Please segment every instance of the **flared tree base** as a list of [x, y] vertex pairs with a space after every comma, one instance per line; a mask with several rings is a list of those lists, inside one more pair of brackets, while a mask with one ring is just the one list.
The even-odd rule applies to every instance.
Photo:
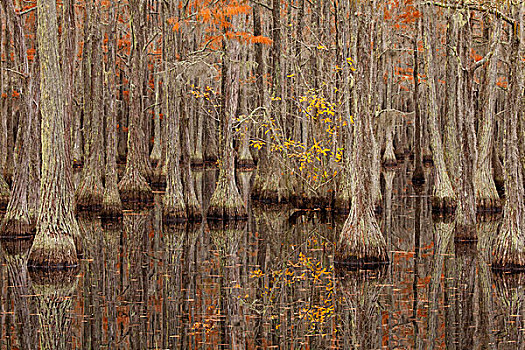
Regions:
[[389, 262], [385, 240], [379, 228], [371, 209], [365, 210], [359, 215], [356, 209], [352, 209], [350, 214], [343, 227], [335, 255], [334, 259], [339, 264], [343, 265], [363, 267], [368, 266], [376, 266], [381, 263], [385, 263]]
[[445, 197], [433, 196], [432, 199], [432, 212], [435, 213], [441, 213], [445, 215], [452, 214], [454, 214], [456, 209], [457, 203], [455, 198], [451, 197]]
[[15, 218], [10, 218], [8, 219], [4, 219], [0, 228], [0, 238], [3, 239], [16, 238], [25, 237], [29, 237], [34, 235], [36, 231], [35, 225], [30, 223], [31, 222], [25, 219]]
[[112, 193], [108, 193], [106, 190], [102, 204], [102, 208], [100, 212], [100, 217], [107, 220], [114, 219], [120, 219], [123, 215], [123, 210], [122, 205], [118, 191], [113, 191]]
[[151, 188], [144, 178], [135, 171], [131, 171], [123, 177], [118, 186], [121, 200], [124, 209], [135, 209], [151, 205], [153, 202], [153, 193]]
[[251, 171], [255, 169], [256, 167], [256, 165], [253, 159], [249, 158], [245, 158], [247, 159], [239, 159], [237, 162], [236, 168], [241, 171]]
[[157, 191], [165, 191], [167, 182], [166, 178], [166, 174], [159, 168], [155, 168], [152, 177], [151, 185], [152, 189], [153, 189]]
[[36, 235], [28, 259], [28, 266], [33, 268], [56, 269], [74, 267], [78, 265], [77, 252], [73, 238], [69, 234], [48, 232], [42, 232]]
[[97, 212], [101, 210], [103, 205], [102, 206], [103, 200], [103, 195], [99, 190], [95, 192], [89, 193], [84, 192], [81, 196], [77, 197], [76, 202], [76, 206], [77, 212], [84, 212], [82, 211], [91, 212]]
[[525, 271], [525, 236], [517, 224], [505, 222], [505, 218], [498, 235], [494, 242], [492, 254], [490, 254], [492, 268], [494, 269], [508, 271]]
[[455, 229], [455, 233], [454, 240], [457, 242], [477, 242], [478, 239], [477, 234], [476, 225], [465, 225], [457, 223], [456, 222]]
[[223, 179], [218, 181], [219, 182], [210, 200], [210, 204], [208, 208], [207, 218], [211, 220], [244, 220], [248, 218], [247, 210], [236, 186], [234, 182]]
[[187, 219], [189, 222], [201, 222], [202, 220], [202, 210], [199, 204], [197, 203], [187, 203], [186, 205]]
[[398, 163], [396, 157], [395, 153], [394, 153], [393, 149], [390, 149], [390, 151], [385, 151], [382, 161], [384, 167], [387, 168], [391, 168], [396, 167]]
[[204, 167], [204, 162], [205, 164], [204, 158], [201, 151], [199, 150], [197, 151], [195, 151], [190, 157], [190, 164], [191, 166], [196, 168], [200, 168]]
[[500, 213], [502, 210], [502, 203], [498, 196], [498, 198], [483, 197], [485, 198], [478, 198], [476, 199], [477, 211], [479, 213]]
[[187, 216], [186, 209], [184, 204], [181, 200], [177, 201], [166, 196], [164, 197], [162, 214], [163, 222], [167, 224], [175, 224], [187, 221]]

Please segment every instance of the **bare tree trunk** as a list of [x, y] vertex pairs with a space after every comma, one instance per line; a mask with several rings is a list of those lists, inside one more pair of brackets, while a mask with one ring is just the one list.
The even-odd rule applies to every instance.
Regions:
[[474, 175], [474, 168], [477, 161], [476, 137], [474, 121], [475, 108], [473, 102], [473, 84], [475, 69], [473, 66], [471, 58], [471, 20], [468, 19], [460, 28], [458, 51], [461, 63], [458, 66], [457, 103], [458, 107], [457, 112], [457, 136], [460, 147], [459, 158], [457, 196], [458, 201], [456, 213], [456, 240], [477, 240], [476, 229], [476, 209], [474, 183], [473, 179]]
[[419, 75], [418, 46], [419, 35], [421, 28], [421, 19], [417, 20], [418, 25], [413, 42], [413, 74], [414, 86], [413, 95], [414, 121], [414, 131], [415, 135], [414, 140], [414, 144], [415, 152], [414, 150], [415, 165], [412, 179], [412, 183], [419, 186], [423, 184], [425, 180], [422, 164], [422, 144], [421, 140], [422, 136], [421, 110], [420, 106]]
[[[233, 120], [236, 116], [236, 112], [238, 105], [239, 92], [240, 54], [240, 43], [234, 39], [232, 40], [224, 40], [225, 51], [223, 57], [223, 70], [222, 75], [224, 90], [222, 91], [223, 103], [223, 107], [221, 113], [221, 134], [222, 138], [221, 143], [222, 149], [219, 170], [219, 176], [216, 188], [211, 198], [207, 216], [214, 219], [243, 219], [247, 218], [247, 212], [243, 201], [236, 184], [235, 175], [235, 156], [233, 146]], [[239, 20], [238, 15], [232, 18], [233, 28], [238, 28]]]
[[79, 228], [74, 216], [73, 197], [67, 190], [72, 187], [66, 185], [71, 181], [70, 160], [66, 158], [67, 154], [65, 136], [64, 98], [62, 88], [62, 80], [56, 43], [58, 42], [57, 34], [58, 30], [56, 4], [53, 0], [39, 0], [37, 4], [38, 18], [38, 48], [41, 77], [40, 88], [42, 92], [40, 108], [42, 117], [42, 168], [40, 209], [37, 224], [37, 230], [29, 258], [29, 266], [68, 266], [77, 264], [77, 250], [74, 239], [79, 243]]
[[446, 40], [447, 40], [446, 83], [446, 114], [444, 136], [443, 140], [446, 164], [448, 173], [450, 174], [453, 187], [457, 187], [458, 177], [456, 173], [459, 166], [459, 148], [457, 134], [458, 130], [457, 125], [457, 101], [458, 97], [457, 80], [458, 64], [455, 50], [458, 43], [458, 16], [456, 13], [449, 15]]
[[[157, 72], [155, 72], [154, 83], [155, 90], [154, 123], [154, 141], [153, 148], [150, 155], [150, 160], [153, 166], [156, 166], [159, 162], [161, 158], [162, 154], [162, 134], [161, 130], [160, 107], [160, 96], [161, 90], [159, 82], [160, 80], [160, 74]], [[157, 65], [154, 66], [157, 67]]]
[[435, 47], [434, 40], [435, 34], [431, 25], [433, 12], [433, 5], [426, 5], [430, 9], [425, 17], [429, 21], [423, 25], [424, 31], [424, 38], [426, 58], [426, 74], [428, 79], [429, 89], [429, 102], [430, 104], [428, 113], [431, 135], [431, 145], [435, 170], [432, 206], [434, 211], [446, 211], [444, 212], [454, 211], [456, 206], [456, 196], [450, 180], [445, 162], [442, 142], [440, 128], [438, 121], [439, 111], [435, 81], [436, 76], [434, 55]]
[[495, 125], [496, 82], [498, 70], [497, 65], [500, 55], [500, 43], [501, 29], [502, 25], [501, 20], [495, 18], [496, 24], [492, 31], [492, 38], [491, 43], [493, 52], [487, 68], [487, 75], [485, 93], [485, 105], [483, 109], [483, 116], [480, 126], [478, 148], [478, 155], [474, 178], [474, 183], [476, 195], [477, 211], [493, 211], [501, 208], [501, 202], [494, 181], [492, 165], [495, 130]]
[[[186, 206], [184, 199], [180, 165], [181, 150], [180, 135], [180, 125], [182, 100], [183, 96], [182, 92], [181, 83], [178, 79], [178, 74], [184, 74], [177, 70], [178, 67], [173, 65], [173, 61], [169, 59], [177, 54], [181, 54], [180, 40], [176, 42], [175, 33], [169, 33], [168, 39], [167, 43], [168, 47], [166, 52], [167, 62], [172, 64], [165, 66], [165, 75], [164, 80], [166, 111], [165, 116], [167, 124], [167, 141], [166, 168], [166, 192], [163, 201], [163, 220], [167, 222], [175, 222], [187, 219]], [[174, 15], [174, 8], [171, 8], [170, 15]], [[174, 48], [177, 44], [177, 49]]]
[[[104, 103], [102, 94], [103, 90], [103, 61], [101, 49], [103, 40], [102, 39], [103, 34], [98, 26], [92, 26], [90, 37], [92, 48], [90, 55], [90, 66], [91, 72], [90, 76], [84, 78], [92, 80], [89, 84], [91, 88], [91, 92], [88, 96], [90, 102], [91, 119], [89, 125], [89, 130], [85, 130], [86, 141], [89, 145], [86, 150], [85, 154], [87, 158], [84, 163], [82, 177], [75, 194], [77, 210], [96, 211], [101, 210], [104, 193], [104, 189], [102, 183], [103, 161], [104, 154], [103, 149], [103, 109]], [[93, 8], [91, 13], [92, 21], [97, 24], [101, 18], [99, 8]]]
[[[104, 71], [105, 88], [104, 91], [106, 111], [106, 158], [105, 181], [105, 186], [102, 204], [102, 217], [108, 218], [119, 217], [122, 215], [122, 205], [118, 188], [117, 159], [118, 136], [117, 133], [117, 109], [115, 105], [116, 95], [115, 93], [116, 89], [115, 79], [116, 71], [115, 67], [116, 49], [115, 43], [116, 37], [116, 25], [117, 21], [115, 14], [116, 10], [112, 10], [109, 17], [109, 22], [112, 23], [107, 29], [108, 43], [107, 65]], [[112, 2], [113, 7], [116, 5]]]
[[361, 15], [352, 19], [358, 22], [358, 48], [357, 86], [359, 97], [359, 117], [354, 118], [355, 130], [352, 164], [353, 174], [352, 180], [355, 184], [353, 189], [350, 213], [341, 232], [336, 253], [336, 261], [354, 266], [360, 266], [364, 264], [377, 264], [388, 260], [386, 248], [386, 242], [381, 232], [374, 214], [374, 205], [372, 191], [373, 181], [371, 177], [373, 156], [372, 137], [372, 112], [369, 107], [375, 92], [374, 82], [370, 79], [374, 70], [374, 58], [372, 42], [376, 28], [377, 15], [374, 11], [376, 5], [375, 1], [371, 4], [366, 3], [360, 4]]
[[[10, 85], [9, 83], [9, 79], [6, 74], [0, 74], [0, 91], [2, 95], [0, 102], [0, 210], [4, 210], [7, 206], [10, 195], [10, 189], [4, 177], [7, 163], [8, 145], [8, 120], [11, 116], [8, 116], [8, 110], [9, 100], [7, 94], [8, 89]], [[7, 47], [7, 24], [1, 20], [8, 17], [1, 12], [0, 13], [0, 55], [8, 56]], [[0, 58], [0, 71], [3, 72], [7, 65]]]
[[153, 197], [151, 188], [147, 182], [152, 177], [152, 170], [147, 156], [145, 144], [146, 144], [143, 125], [142, 98], [143, 71], [144, 43], [144, 22], [146, 15], [144, 11], [145, 0], [132, 0], [130, 3], [132, 38], [131, 66], [130, 79], [130, 113], [128, 131], [128, 149], [125, 173], [118, 186], [121, 196], [121, 200], [125, 203], [147, 203], [152, 201]]
[[524, 65], [520, 58], [525, 52], [525, 32], [524, 27], [525, 3], [521, 3], [515, 10], [515, 16], [516, 25], [511, 35], [511, 42], [510, 63], [511, 75], [509, 81], [509, 101], [505, 117], [505, 159], [504, 163], [505, 173], [505, 188], [506, 198], [503, 213], [503, 221], [493, 247], [491, 258], [492, 266], [505, 269], [521, 268], [525, 267], [525, 196], [523, 184], [523, 175], [519, 157], [518, 141], [518, 122], [520, 102], [524, 97], [525, 78]]
[[32, 151], [34, 138], [33, 131], [37, 111], [33, 107], [32, 100], [36, 92], [36, 88], [37, 81], [34, 80], [36, 74], [31, 77], [27, 54], [26, 41], [23, 24], [20, 15], [16, 13], [12, 2], [4, 2], [3, 5], [4, 12], [9, 20], [8, 26], [13, 34], [13, 39], [19, 44], [15, 46], [15, 65], [19, 65], [19, 69], [27, 78], [20, 82], [21, 89], [22, 103], [20, 104], [21, 114], [25, 116], [20, 119], [18, 127], [18, 149], [15, 149], [15, 172], [13, 178], [13, 186], [11, 196], [0, 229], [0, 235], [5, 236], [29, 235], [34, 228], [34, 221], [32, 222], [31, 210], [33, 204], [30, 200], [30, 163], [32, 159]]

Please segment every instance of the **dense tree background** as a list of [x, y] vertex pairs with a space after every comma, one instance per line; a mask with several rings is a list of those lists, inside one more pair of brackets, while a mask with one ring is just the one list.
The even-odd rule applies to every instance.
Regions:
[[[325, 208], [349, 213], [339, 241], [338, 260], [361, 261], [386, 261], [385, 241], [373, 213], [381, 204], [381, 166], [392, 167], [402, 158], [414, 156], [413, 183], [433, 182], [433, 210], [444, 215], [455, 214], [456, 240], [475, 240], [478, 215], [503, 211], [503, 220], [492, 256], [494, 266], [525, 266], [525, 212], [523, 171], [525, 164], [525, 80], [524, 2], [520, 1], [420, 1], [414, 0], [366, 1], [334, 0], [210, 1], [104, 0], [98, 1], [4, 0], [1, 9], [0, 203], [7, 209], [0, 230], [2, 236], [31, 235], [36, 227], [39, 248], [55, 250], [73, 239], [80, 251], [80, 234], [73, 211], [99, 211], [103, 217], [120, 217], [123, 208], [133, 208], [153, 201], [153, 189], [165, 190], [162, 213], [166, 221], [213, 219], [242, 219], [248, 216], [236, 170], [255, 170], [252, 197], [265, 203], [290, 203], [298, 209]], [[200, 166], [219, 166], [218, 182], [208, 207], [198, 200], [190, 168]], [[33, 249], [31, 256], [39, 266], [52, 258]], [[423, 163], [433, 163], [433, 171], [425, 180], [422, 170]], [[75, 261], [59, 257], [55, 264]], [[46, 235], [55, 239], [41, 242]]]

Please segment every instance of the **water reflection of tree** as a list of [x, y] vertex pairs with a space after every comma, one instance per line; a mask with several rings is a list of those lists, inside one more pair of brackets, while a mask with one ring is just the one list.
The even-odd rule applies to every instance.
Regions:
[[255, 288], [255, 297], [247, 301], [257, 318], [255, 324], [256, 343], [262, 347], [267, 347], [277, 345], [281, 348], [325, 348], [331, 345], [335, 336], [334, 309], [334, 288], [335, 280], [330, 256], [331, 248], [330, 243], [334, 238], [336, 232], [331, 223], [325, 219], [325, 215], [314, 211], [295, 212], [291, 216], [282, 208], [278, 211], [261, 206], [254, 209], [256, 224], [255, 229], [260, 237], [257, 247], [257, 266], [250, 271], [250, 284]]
[[496, 300], [496, 305], [500, 316], [497, 321], [496, 326], [499, 330], [495, 341], [497, 348], [510, 349], [523, 349], [525, 346], [525, 342], [523, 330], [525, 326], [525, 274], [521, 273], [509, 274], [498, 273], [493, 274], [494, 279]]
[[244, 315], [245, 311], [241, 300], [244, 287], [241, 277], [241, 263], [239, 252], [241, 249], [242, 239], [246, 233], [246, 222], [231, 222], [229, 223], [216, 223], [211, 226], [210, 231], [211, 236], [219, 257], [218, 281], [220, 290], [220, 307], [221, 313], [225, 316], [221, 321], [221, 344], [228, 344], [231, 349], [242, 349], [246, 347], [245, 331], [246, 327]]
[[102, 279], [101, 283], [103, 287], [101, 291], [104, 299], [104, 305], [98, 312], [100, 316], [107, 319], [107, 328], [105, 329], [103, 319], [103, 330], [105, 334], [105, 343], [110, 348], [115, 344], [119, 344], [120, 338], [118, 332], [118, 314], [117, 309], [119, 301], [119, 296], [122, 289], [120, 274], [121, 238], [123, 227], [121, 222], [108, 222], [103, 227], [103, 234], [101, 254], [99, 257], [104, 263], [104, 273], [98, 278]]
[[78, 222], [81, 235], [85, 258], [82, 265], [82, 284], [84, 293], [82, 294], [83, 300], [83, 319], [81, 324], [82, 332], [82, 343], [91, 348], [100, 348], [103, 341], [102, 311], [105, 303], [101, 298], [103, 294], [101, 277], [104, 275], [104, 258], [101, 253], [102, 251], [102, 241], [104, 234], [100, 218], [86, 213], [78, 217]]
[[[433, 232], [435, 244], [434, 257], [432, 264], [432, 270], [429, 295], [430, 297], [430, 308], [429, 323], [428, 327], [431, 347], [435, 347], [438, 338], [439, 320], [440, 301], [442, 284], [442, 279], [444, 275], [445, 261], [450, 258], [450, 254], [454, 252], [453, 240], [454, 226], [453, 222], [448, 221], [436, 221], [433, 225]], [[445, 295], [449, 289], [445, 285]], [[453, 337], [453, 332], [448, 335]]]
[[[4, 240], [1, 242], [2, 248], [2, 253], [6, 261], [8, 276], [8, 284], [12, 292], [14, 312], [14, 326], [16, 333], [16, 337], [8, 337], [7, 342], [7, 348], [36, 349], [38, 342], [37, 334], [38, 326], [38, 319], [35, 312], [34, 307], [31, 303], [30, 295], [32, 294], [32, 287], [27, 268], [27, 260], [32, 241], [24, 239], [18, 240]], [[10, 333], [10, 328], [6, 330]], [[13, 338], [13, 343], [9, 342]]]
[[494, 307], [492, 293], [492, 276], [488, 262], [488, 255], [491, 240], [495, 235], [498, 226], [498, 222], [479, 222], [476, 227], [478, 240], [477, 246], [471, 243], [464, 243], [454, 244], [454, 222], [450, 221], [434, 221], [435, 248], [429, 292], [430, 312], [428, 322], [430, 347], [445, 347], [450, 349], [483, 348], [494, 343]]
[[188, 262], [183, 256], [184, 245], [186, 237], [186, 224], [163, 226], [162, 231], [164, 250], [164, 258], [165, 272], [163, 278], [163, 287], [164, 291], [163, 296], [164, 301], [163, 324], [163, 330], [164, 338], [162, 343], [164, 348], [191, 348], [187, 342], [185, 324], [189, 321], [188, 317], [188, 310], [183, 310], [184, 304], [184, 299], [188, 300], [190, 298], [183, 293], [182, 275]]
[[381, 347], [383, 339], [382, 334], [382, 308], [379, 302], [380, 295], [384, 293], [384, 289], [387, 279], [387, 267], [383, 266], [378, 269], [372, 270], [340, 270], [337, 282], [337, 294], [338, 312], [340, 319], [338, 333], [338, 339], [340, 347], [344, 349], [376, 349]]
[[130, 304], [128, 306], [122, 305], [121, 309], [128, 311], [122, 314], [123, 321], [129, 320], [127, 332], [129, 333], [129, 348], [136, 349], [144, 349], [148, 347], [147, 340], [149, 315], [148, 312], [148, 295], [150, 284], [151, 271], [149, 271], [150, 266], [148, 257], [149, 249], [149, 233], [151, 232], [150, 219], [150, 212], [135, 212], [124, 215], [123, 222], [124, 229], [122, 239], [123, 251], [122, 268], [123, 291], [122, 296], [123, 300]]
[[33, 290], [35, 294], [35, 310], [39, 317], [40, 325], [39, 339], [40, 349], [51, 349], [55, 350], [68, 349], [72, 347], [71, 320], [71, 309], [73, 296], [77, 288], [78, 282], [77, 276], [78, 272], [74, 267], [67, 269], [55, 271], [38, 270], [30, 271], [30, 277], [32, 281]]

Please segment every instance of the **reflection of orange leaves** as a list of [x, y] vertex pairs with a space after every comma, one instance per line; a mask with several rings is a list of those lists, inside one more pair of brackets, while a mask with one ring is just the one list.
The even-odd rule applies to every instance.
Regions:
[[13, 98], [17, 98], [21, 95], [17, 92], [19, 91], [13, 90], [12, 96]]
[[418, 281], [418, 285], [423, 286], [424, 286], [428, 285], [431, 279], [431, 276], [430, 275], [424, 278], [419, 278]]
[[3, 93], [1, 94], [2, 98], [7, 98], [7, 94], [5, 93]]

